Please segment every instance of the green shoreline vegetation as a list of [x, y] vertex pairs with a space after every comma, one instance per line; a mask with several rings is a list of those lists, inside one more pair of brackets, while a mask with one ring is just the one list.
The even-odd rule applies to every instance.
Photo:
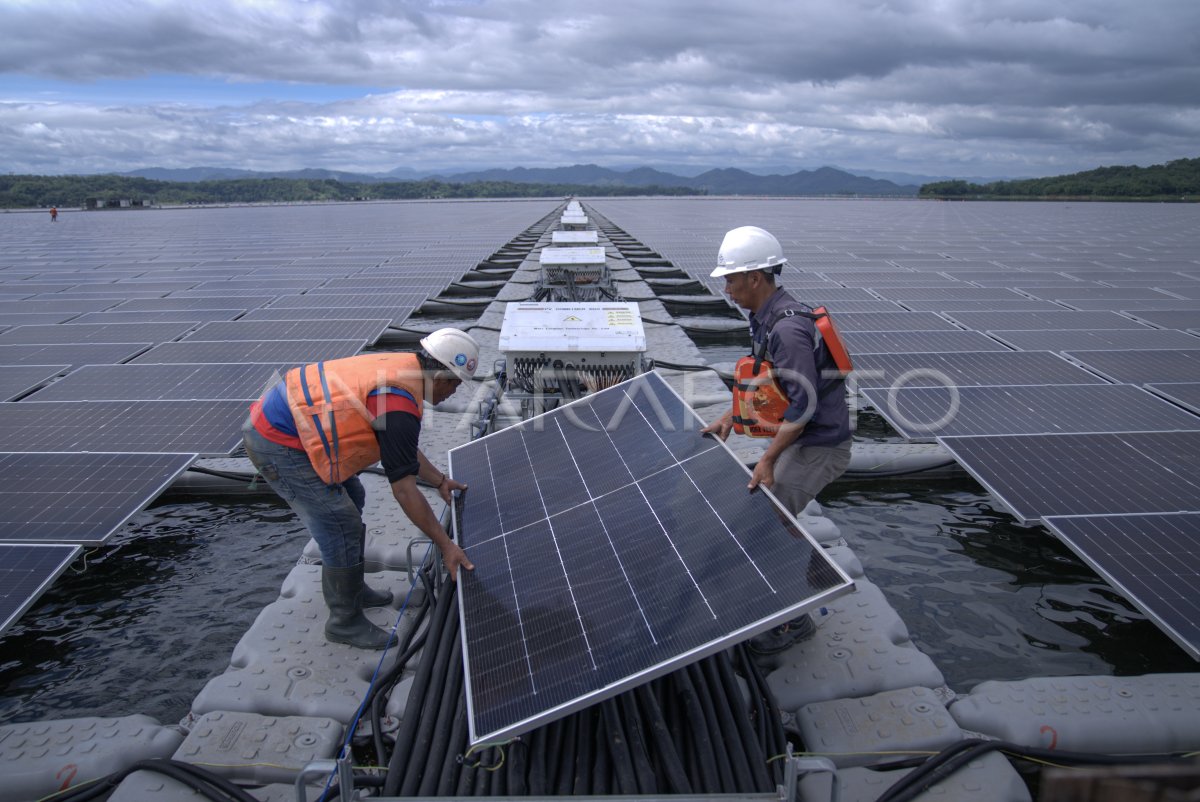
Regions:
[[920, 198], [967, 200], [1012, 200], [1165, 201], [1200, 201], [1200, 158], [1177, 160], [1149, 167], [1125, 166], [1110, 166], [1064, 176], [974, 184], [962, 180], [937, 182], [924, 185], [919, 190]]
[[[705, 189], [670, 185], [634, 186], [607, 184], [531, 183], [511, 181], [478, 181], [467, 183], [428, 180], [361, 183], [325, 178], [243, 178], [185, 182], [165, 181], [126, 175], [107, 174], [50, 176], [28, 175], [0, 175], [0, 209], [84, 207], [88, 199], [97, 199], [101, 207], [124, 199], [159, 206], [258, 203], [344, 202], [370, 200], [465, 198], [519, 198], [581, 195], [602, 196], [692, 196], [709, 194]], [[919, 199], [958, 200], [1200, 201], [1200, 158], [1177, 160], [1149, 167], [1111, 166], [1068, 175], [977, 184], [961, 180], [941, 181], [920, 186]]]
[[139, 200], [156, 206], [273, 202], [277, 203], [450, 198], [517, 198], [580, 195], [607, 196], [646, 195], [704, 195], [705, 191], [680, 187], [629, 187], [503, 182], [454, 183], [428, 180], [375, 183], [350, 183], [329, 179], [236, 179], [195, 182], [172, 182], [118, 175], [106, 174], [81, 176], [0, 175], [0, 208], [83, 207], [88, 199], [99, 199], [101, 203], [123, 199]]

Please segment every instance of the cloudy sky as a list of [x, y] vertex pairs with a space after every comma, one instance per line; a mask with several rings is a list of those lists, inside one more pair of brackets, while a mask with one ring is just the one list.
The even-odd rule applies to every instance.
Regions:
[[806, 169], [829, 165], [858, 170], [983, 177], [1051, 175], [1109, 164], [1150, 164], [1200, 155], [1200, 0], [602, 0], [0, 0], [0, 173], [79, 173], [203, 165], [268, 170], [310, 167], [362, 171], [597, 164], [608, 166], [679, 165]]

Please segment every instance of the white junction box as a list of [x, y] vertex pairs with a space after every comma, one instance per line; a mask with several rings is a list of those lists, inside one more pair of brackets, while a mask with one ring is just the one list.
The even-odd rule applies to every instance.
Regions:
[[641, 372], [646, 343], [640, 311], [636, 303], [626, 302], [579, 303], [513, 303], [507, 305], [499, 339], [499, 346], [507, 361], [510, 384], [513, 388], [527, 392], [555, 392], [572, 397], [619, 383]]
[[551, 234], [551, 244], [556, 247], [593, 246], [599, 245], [598, 232], [594, 230], [586, 230], [584, 231], [553, 231]]
[[578, 284], [595, 283], [606, 276], [606, 256], [604, 247], [546, 247], [540, 251], [539, 260], [546, 281], [553, 284], [571, 281]]

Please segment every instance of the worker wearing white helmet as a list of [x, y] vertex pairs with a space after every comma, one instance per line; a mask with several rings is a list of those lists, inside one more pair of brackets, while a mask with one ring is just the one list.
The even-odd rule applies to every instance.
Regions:
[[[750, 491], [764, 485], [794, 514], [800, 514], [825, 486], [843, 473], [850, 462], [851, 436], [844, 378], [849, 369], [848, 359], [826, 317], [803, 305], [776, 283], [787, 260], [778, 239], [760, 227], [745, 226], [728, 231], [722, 243], [712, 277], [725, 277], [725, 292], [736, 305], [748, 311], [754, 353], [739, 362], [734, 397], [734, 408], [702, 430], [726, 439], [732, 431], [771, 438], [749, 481]], [[755, 638], [750, 648], [761, 653], [777, 652], [812, 632], [811, 620], [806, 616]]]
[[322, 560], [322, 591], [329, 613], [325, 628], [326, 639], [360, 648], [384, 649], [396, 640], [364, 617], [363, 608], [390, 605], [393, 594], [367, 587], [364, 580], [365, 525], [362, 519], [366, 491], [356, 474], [379, 461], [406, 516], [437, 546], [453, 581], [459, 569], [474, 568], [461, 548], [451, 540], [417, 486], [418, 478], [435, 488], [448, 505], [454, 492], [466, 488], [433, 465], [418, 448], [424, 402], [439, 404], [475, 375], [479, 358], [479, 347], [467, 333], [446, 327], [423, 338], [418, 353], [372, 353], [296, 367], [252, 405], [242, 434], [248, 457], [269, 485], [291, 506], [318, 544]]

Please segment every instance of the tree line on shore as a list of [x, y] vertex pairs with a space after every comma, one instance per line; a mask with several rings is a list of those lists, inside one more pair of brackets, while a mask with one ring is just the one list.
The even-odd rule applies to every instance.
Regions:
[[1063, 176], [975, 184], [960, 180], [938, 182], [922, 185], [919, 197], [949, 199], [1003, 199], [1058, 198], [1189, 200], [1200, 200], [1200, 158], [1177, 160], [1149, 167], [1127, 166], [1111, 166]]
[[447, 198], [516, 198], [579, 195], [703, 195], [705, 191], [680, 187], [614, 187], [486, 181], [459, 183], [430, 180], [377, 183], [350, 183], [329, 179], [235, 179], [194, 182], [171, 182], [112, 174], [48, 176], [28, 175], [0, 175], [0, 208], [83, 207], [88, 198], [142, 200], [155, 205], [181, 205], [276, 202], [280, 203]]

